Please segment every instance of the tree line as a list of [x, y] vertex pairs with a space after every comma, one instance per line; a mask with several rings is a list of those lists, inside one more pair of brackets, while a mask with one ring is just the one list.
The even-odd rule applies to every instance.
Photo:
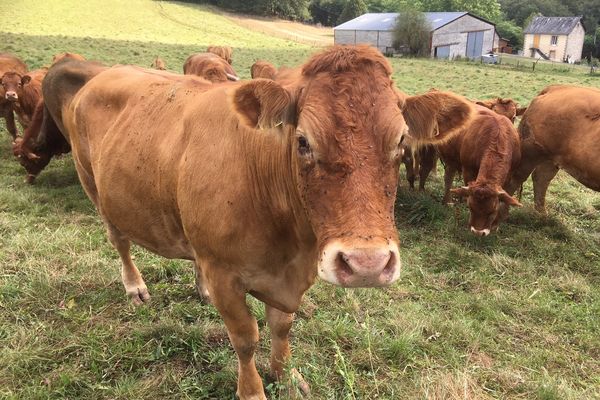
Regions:
[[500, 36], [509, 40], [513, 47], [521, 50], [523, 43], [523, 31], [532, 18], [539, 15], [550, 16], [583, 16], [586, 33], [584, 55], [598, 57], [600, 53], [600, 0], [432, 0], [186, 0], [197, 3], [209, 3], [228, 10], [265, 16], [275, 16], [287, 19], [317, 23], [326, 26], [335, 26], [368, 12], [399, 12], [403, 10], [418, 11], [466, 11], [495, 23]]

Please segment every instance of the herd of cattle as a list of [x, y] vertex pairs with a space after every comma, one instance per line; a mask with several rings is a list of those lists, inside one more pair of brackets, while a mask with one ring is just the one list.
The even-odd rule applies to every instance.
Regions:
[[[154, 60], [155, 69], [119, 65], [108, 67], [71, 53], [58, 54], [50, 67], [28, 72], [25, 64], [12, 55], [0, 54], [1, 97], [0, 109], [13, 140], [13, 152], [27, 172], [30, 184], [54, 156], [71, 151], [80, 181], [106, 225], [109, 239], [121, 257], [123, 285], [134, 303], [141, 304], [150, 298], [145, 282], [130, 255], [131, 241], [165, 257], [191, 260], [195, 266], [197, 291], [211, 300], [223, 318], [239, 361], [238, 396], [243, 399], [265, 399], [263, 387], [254, 362], [259, 327], [246, 305], [245, 296], [248, 292], [266, 304], [266, 318], [272, 334], [271, 374], [281, 379], [290, 353], [288, 339], [292, 317], [317, 275], [326, 281], [346, 287], [385, 287], [397, 280], [401, 267], [394, 204], [401, 161], [407, 166], [407, 177], [412, 187], [418, 174], [421, 189], [439, 157], [445, 168], [445, 202], [451, 201], [451, 192], [468, 200], [471, 232], [487, 236], [507, 214], [509, 206], [521, 205], [512, 193], [533, 173], [536, 208], [543, 209], [546, 188], [560, 167], [592, 190], [600, 189], [600, 89], [556, 85], [544, 89], [525, 110], [508, 98], [474, 102], [452, 93], [435, 90], [409, 97], [395, 87], [389, 62], [377, 50], [367, 46], [334, 46], [313, 56], [299, 68], [277, 68], [265, 61], [257, 61], [251, 68], [252, 81], [240, 81], [231, 65], [231, 48], [211, 47], [208, 52], [192, 55], [183, 64], [184, 75], [164, 71], [164, 61]], [[456, 171], [463, 173], [465, 187], [450, 189]], [[14, 113], [25, 130], [22, 137], [17, 136]], [[518, 132], [513, 125], [516, 115], [523, 115]]]

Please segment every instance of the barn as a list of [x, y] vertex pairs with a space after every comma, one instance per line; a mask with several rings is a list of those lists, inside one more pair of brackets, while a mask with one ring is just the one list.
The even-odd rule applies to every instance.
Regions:
[[[432, 29], [430, 42], [431, 56], [438, 58], [449, 58], [464, 57], [475, 58], [489, 52], [498, 47], [496, 40], [495, 27], [493, 23], [467, 12], [426, 12], [426, 17]], [[334, 28], [334, 43], [339, 44], [356, 44], [365, 43], [376, 47], [385, 54], [393, 51], [393, 30], [399, 13], [368, 13], [346, 22]]]

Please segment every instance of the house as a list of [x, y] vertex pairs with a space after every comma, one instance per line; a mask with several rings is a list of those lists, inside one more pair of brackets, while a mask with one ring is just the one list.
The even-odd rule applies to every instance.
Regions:
[[585, 30], [583, 25], [581, 16], [571, 17], [542, 17], [534, 17], [530, 23], [524, 31], [524, 55], [536, 58], [543, 58], [548, 60], [576, 62], [581, 60], [585, 34]]
[[509, 40], [501, 37], [499, 35], [497, 31], [495, 34], [494, 48], [493, 51], [495, 53], [503, 53], [512, 54], [513, 50]]
[[[441, 58], [447, 58], [464, 57], [475, 58], [491, 51], [497, 46], [494, 24], [468, 12], [427, 12], [425, 15], [431, 27], [430, 51], [432, 57]], [[385, 54], [393, 50], [393, 31], [399, 13], [368, 13], [346, 22], [334, 28], [334, 43], [339, 44], [356, 44], [365, 43], [376, 47]]]

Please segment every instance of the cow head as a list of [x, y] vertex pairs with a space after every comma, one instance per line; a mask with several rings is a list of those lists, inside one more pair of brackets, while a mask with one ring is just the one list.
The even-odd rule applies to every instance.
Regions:
[[239, 79], [229, 64], [227, 64], [225, 60], [217, 57], [203, 59], [199, 66], [200, 71], [196, 74], [214, 83], [221, 83], [229, 81], [238, 81]]
[[487, 108], [497, 113], [497, 114], [505, 116], [513, 122], [517, 116], [522, 115], [522, 111], [519, 115], [519, 111], [524, 109], [519, 108], [517, 103], [511, 99], [507, 99], [497, 98], [492, 100], [482, 101], [477, 101], [476, 104]]
[[22, 87], [28, 83], [32, 78], [28, 75], [22, 76], [15, 72], [6, 72], [1, 79], [1, 83], [5, 93], [5, 99], [11, 102], [17, 102], [19, 98], [22, 94]]
[[233, 96], [233, 105], [243, 123], [253, 128], [270, 128], [283, 138], [294, 181], [293, 196], [298, 199], [316, 238], [319, 254], [317, 269], [319, 277], [331, 283], [348, 287], [389, 285], [397, 279], [400, 271], [399, 240], [394, 217], [394, 206], [403, 141], [408, 135], [423, 140], [440, 139], [465, 123], [471, 117], [471, 105], [456, 96], [441, 92], [409, 97], [397, 91], [390, 77], [392, 70], [386, 59], [375, 49], [365, 46], [336, 46], [315, 56], [304, 65], [298, 79], [282, 86], [281, 82], [259, 79], [245, 83], [237, 88]]
[[450, 191], [460, 197], [467, 197], [467, 202], [470, 212], [469, 225], [472, 233], [478, 236], [486, 236], [497, 229], [502, 216], [500, 210], [503, 202], [507, 206], [515, 206], [522, 207], [521, 203], [501, 188], [492, 186], [485, 184], [478, 184], [471, 182], [469, 186], [453, 189]]

